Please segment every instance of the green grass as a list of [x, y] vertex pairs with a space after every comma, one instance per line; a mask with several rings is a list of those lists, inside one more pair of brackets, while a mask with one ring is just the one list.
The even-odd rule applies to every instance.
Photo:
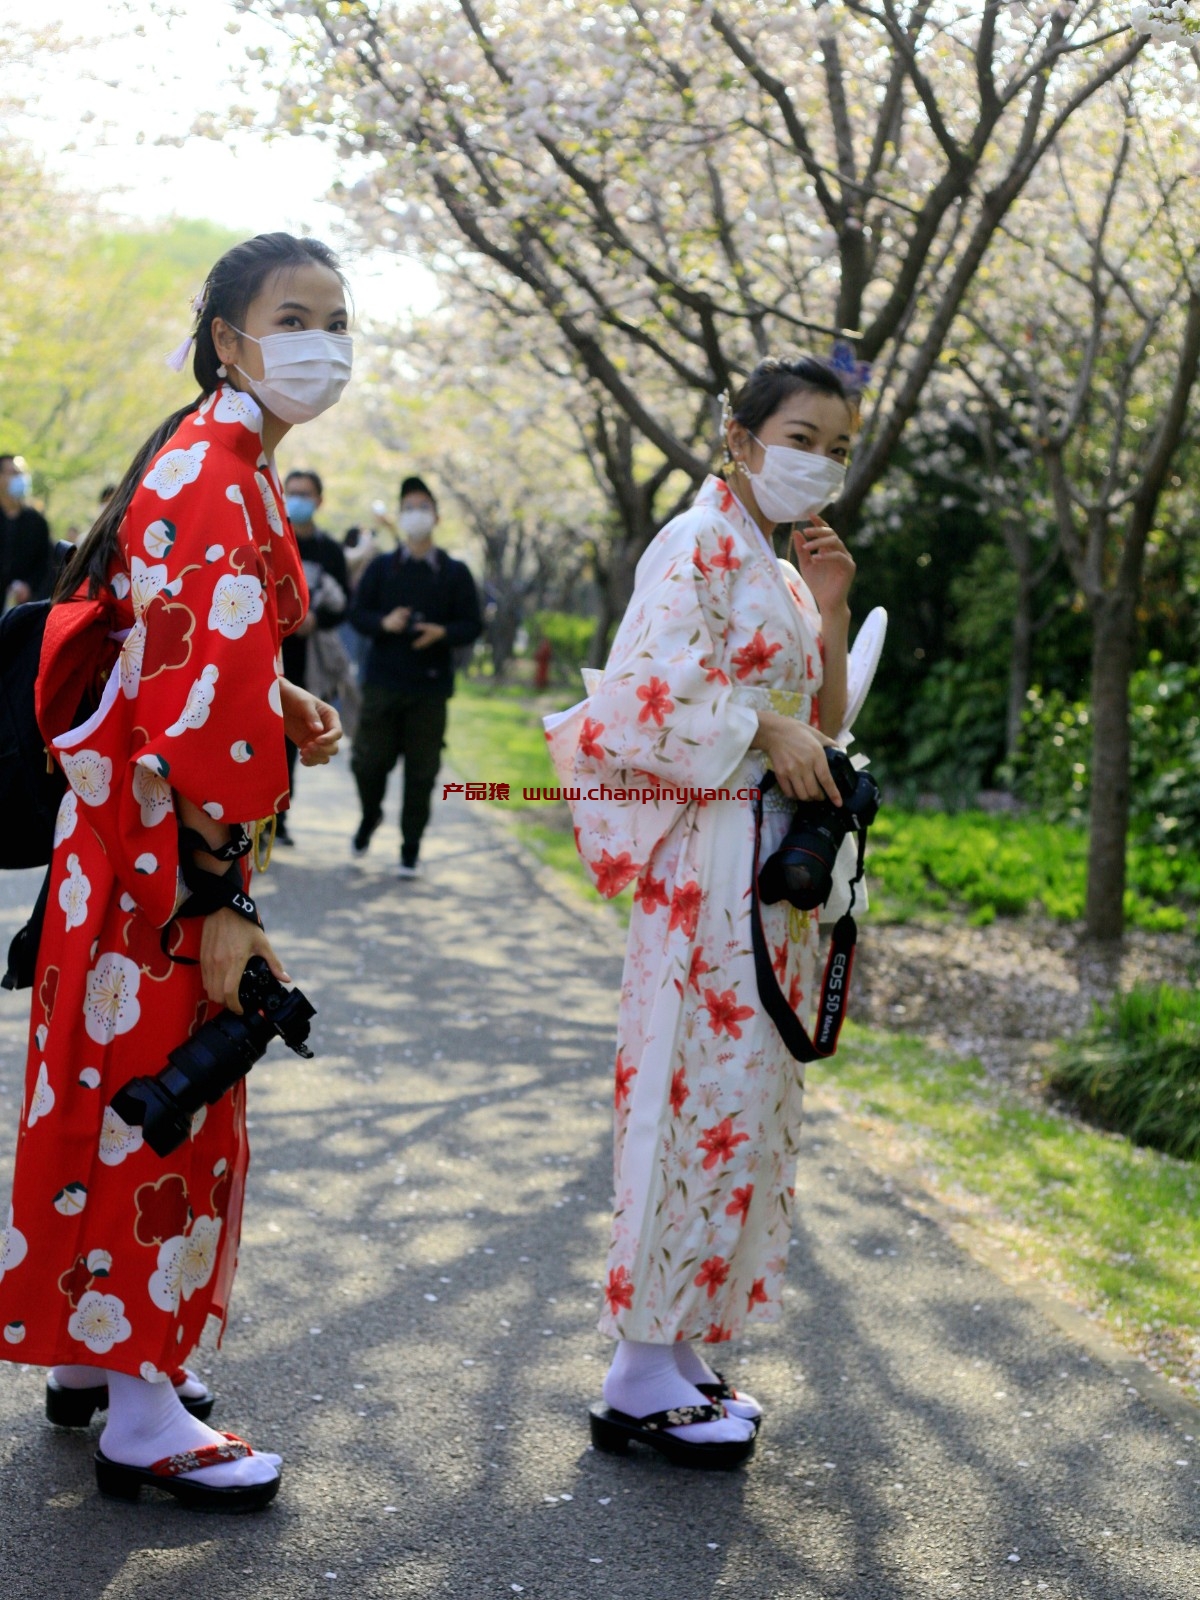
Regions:
[[[847, 1110], [866, 1117], [922, 1171], [933, 1169], [935, 1186], [971, 1200], [973, 1209], [1043, 1276], [1061, 1276], [1084, 1305], [1101, 1313], [1118, 1336], [1194, 1387], [1200, 1369], [1200, 1169], [1076, 1122], [991, 1083], [977, 1064], [937, 1055], [923, 1041], [848, 1026], [841, 1052], [815, 1076]], [[870, 859], [874, 915], [991, 918], [1039, 907], [1052, 917], [1076, 918], [1082, 911], [1086, 842], [1079, 831], [1020, 818], [888, 812], [877, 823]], [[554, 782], [538, 718], [576, 698], [566, 694], [533, 703], [527, 693], [470, 686], [452, 702], [449, 759], [461, 779], [510, 782], [516, 797], [505, 806], [520, 836], [582, 894], [597, 898], [575, 853], [566, 806], [523, 802], [520, 789]], [[1155, 912], [1177, 912], [1173, 927], [1189, 918], [1169, 897], [1183, 890], [1186, 903], [1200, 895], [1174, 865], [1155, 878], [1153, 864], [1134, 867], [1135, 922], [1152, 926]]]
[[1200, 1368], [1200, 1167], [1140, 1147], [1024, 1100], [988, 1079], [978, 1064], [937, 1055], [921, 1041], [847, 1026], [840, 1055], [814, 1071], [846, 1110], [883, 1124], [907, 1160], [932, 1173], [935, 1188], [970, 1199], [1039, 1275], [1060, 1273], [1080, 1302], [1101, 1314], [1121, 1339], [1196, 1389]]

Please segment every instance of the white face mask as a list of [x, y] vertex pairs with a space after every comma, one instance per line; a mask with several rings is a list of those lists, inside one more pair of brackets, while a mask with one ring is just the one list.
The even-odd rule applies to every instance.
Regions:
[[294, 425], [311, 420], [336, 404], [351, 376], [353, 340], [348, 334], [335, 334], [320, 330], [293, 330], [257, 338], [240, 334], [261, 346], [264, 376], [257, 380], [238, 367], [255, 397], [280, 420]]
[[419, 507], [401, 511], [399, 518], [399, 525], [406, 539], [420, 543], [432, 535], [436, 520], [435, 512], [427, 508]]
[[756, 501], [765, 516], [776, 522], [800, 521], [818, 512], [838, 497], [843, 487], [846, 474], [846, 466], [826, 456], [786, 446], [765, 445], [752, 434], [764, 451], [763, 464], [758, 472], [750, 473]]

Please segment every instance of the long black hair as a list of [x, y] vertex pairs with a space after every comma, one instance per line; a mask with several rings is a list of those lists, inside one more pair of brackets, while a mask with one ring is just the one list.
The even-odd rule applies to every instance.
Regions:
[[849, 389], [838, 371], [829, 363], [815, 356], [805, 354], [792, 358], [767, 357], [758, 364], [732, 399], [730, 409], [733, 418], [753, 434], [796, 391], [807, 391], [828, 394], [842, 399], [856, 416], [858, 407], [857, 396]]
[[110, 569], [119, 546], [119, 528], [148, 465], [179, 427], [221, 385], [220, 364], [212, 333], [213, 319], [219, 317], [234, 327], [241, 325], [249, 308], [269, 276], [280, 269], [317, 263], [342, 276], [339, 262], [330, 248], [318, 240], [278, 232], [258, 235], [231, 248], [214, 264], [197, 299], [198, 309], [194, 332], [193, 374], [202, 392], [191, 402], [166, 418], [142, 445], [108, 501], [63, 568], [55, 588], [54, 600], [70, 598], [86, 578], [91, 599], [108, 583]]

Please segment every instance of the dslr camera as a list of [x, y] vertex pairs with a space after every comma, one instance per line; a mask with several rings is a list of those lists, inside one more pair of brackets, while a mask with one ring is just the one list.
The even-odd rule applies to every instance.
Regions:
[[760, 899], [770, 905], [784, 899], [800, 910], [811, 910], [827, 902], [831, 891], [834, 862], [848, 833], [864, 834], [877, 815], [882, 796], [877, 782], [866, 772], [856, 770], [845, 752], [833, 746], [825, 750], [829, 768], [844, 803], [839, 807], [827, 799], [797, 802], [788, 831], [780, 846], [762, 866], [758, 879]]
[[314, 1052], [306, 1045], [315, 1008], [299, 990], [288, 990], [275, 978], [262, 956], [253, 956], [247, 964], [238, 989], [243, 1015], [225, 1009], [202, 1025], [193, 1036], [169, 1054], [166, 1066], [156, 1075], [135, 1078], [118, 1091], [109, 1103], [127, 1125], [142, 1127], [144, 1140], [160, 1157], [170, 1154], [190, 1135], [193, 1116], [202, 1106], [215, 1104], [262, 1057], [272, 1039], [278, 1036], [297, 1054], [310, 1059]]

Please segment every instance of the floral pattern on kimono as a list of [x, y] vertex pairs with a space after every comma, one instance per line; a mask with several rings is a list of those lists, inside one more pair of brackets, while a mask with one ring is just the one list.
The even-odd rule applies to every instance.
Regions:
[[[676, 797], [671, 790], [751, 789], [765, 771], [765, 757], [750, 748], [760, 710], [770, 708], [814, 722], [822, 672], [819, 610], [795, 568], [778, 560], [727, 485], [710, 477], [691, 508], [660, 531], [639, 564], [634, 593], [603, 673], [587, 674], [588, 700], [546, 722], [552, 759], [571, 800], [578, 847], [602, 895], [635, 884], [620, 1000], [615, 1074], [614, 1219], [604, 1282], [603, 1333], [638, 1341], [728, 1340], [749, 1324], [778, 1317], [790, 1234], [804, 1076], [759, 1003], [750, 939], [749, 892], [754, 862], [753, 806], [750, 800]], [[812, 1010], [818, 919], [779, 905], [762, 908], [775, 971], [794, 1009]], [[763, 858], [776, 848], [787, 828], [787, 808], [764, 812]], [[659, 785], [662, 798], [642, 798]]]
[[[85, 588], [49, 613], [38, 682], [38, 722], [68, 781], [56, 826], [49, 901], [33, 992], [25, 1104], [19, 1128], [12, 1211], [0, 1238], [0, 1356], [41, 1365], [84, 1363], [154, 1379], [167, 1377], [194, 1348], [211, 1314], [224, 1324], [235, 1266], [248, 1155], [244, 1083], [195, 1117], [188, 1141], [160, 1159], [109, 1105], [112, 1095], [135, 1075], [150, 1073], [211, 1014], [197, 965], [176, 964], [171, 956], [198, 956], [202, 921], [171, 919], [186, 895], [180, 877], [175, 795], [183, 795], [217, 820], [248, 823], [286, 805], [288, 789], [278, 667], [280, 638], [301, 620], [307, 603], [303, 572], [276, 475], [262, 453], [262, 412], [249, 398], [226, 386], [185, 419], [145, 472], [121, 526], [110, 592], [89, 601]], [[99, 667], [98, 706], [73, 727], [81, 689]]]

